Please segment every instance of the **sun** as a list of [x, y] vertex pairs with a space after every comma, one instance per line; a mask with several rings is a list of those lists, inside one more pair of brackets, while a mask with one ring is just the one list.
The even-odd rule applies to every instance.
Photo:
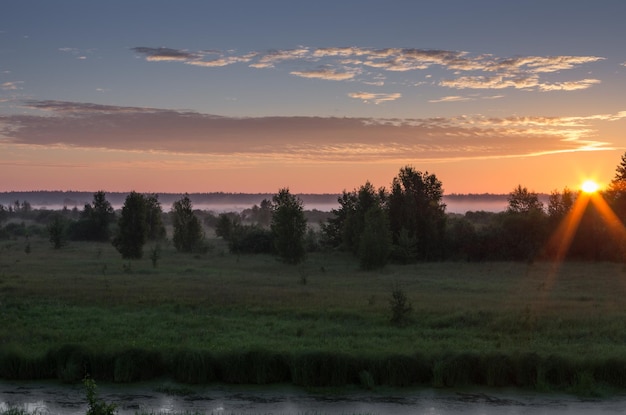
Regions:
[[582, 183], [581, 188], [583, 192], [588, 193], [594, 193], [598, 191], [599, 190], [599, 186], [595, 181], [591, 180], [587, 180]]

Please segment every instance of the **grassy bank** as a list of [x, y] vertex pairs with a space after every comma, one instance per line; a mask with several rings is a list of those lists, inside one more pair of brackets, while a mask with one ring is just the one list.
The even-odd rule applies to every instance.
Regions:
[[[427, 263], [404, 266], [394, 265], [373, 273], [359, 271], [353, 258], [338, 254], [312, 254], [302, 266], [286, 266], [267, 256], [233, 256], [216, 240], [213, 251], [197, 256], [177, 253], [165, 245], [156, 268], [149, 259], [124, 262], [110, 244], [74, 243], [60, 250], [50, 249], [48, 241], [31, 238], [27, 254], [24, 240], [0, 242], [0, 377], [7, 379], [57, 378], [67, 381], [80, 380], [86, 371], [99, 380], [131, 381], [166, 375], [188, 383], [216, 381], [235, 383], [290, 382], [308, 387], [357, 383], [367, 387], [382, 384], [398, 386], [413, 384], [448, 386], [475, 384], [567, 389], [606, 385], [617, 388], [626, 387], [626, 270], [622, 264], [600, 263], [566, 263], [556, 267], [547, 263]], [[410, 320], [403, 328], [389, 324], [392, 287], [400, 286], [414, 307]]]

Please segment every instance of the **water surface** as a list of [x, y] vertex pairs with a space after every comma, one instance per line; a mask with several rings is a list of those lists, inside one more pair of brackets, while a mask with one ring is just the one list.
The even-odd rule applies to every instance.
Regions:
[[[379, 414], [383, 415], [428, 414], [436, 415], [473, 414], [479, 415], [516, 414], [546, 415], [567, 414], [583, 415], [592, 414], [616, 414], [626, 412], [626, 397], [621, 396], [608, 399], [587, 399], [566, 395], [542, 394], [512, 390], [480, 390], [458, 391], [430, 389], [414, 389], [367, 392], [358, 390], [348, 391], [339, 394], [310, 393], [290, 386], [254, 387], [237, 387], [222, 385], [192, 387], [164, 382], [153, 382], [138, 385], [98, 384], [98, 396], [107, 402], [116, 404], [120, 415], [134, 414], [138, 412], [157, 413], [199, 412], [209, 414]], [[0, 382], [0, 410], [17, 407], [42, 414], [85, 414], [87, 407], [83, 385], [63, 385], [51, 382]]]

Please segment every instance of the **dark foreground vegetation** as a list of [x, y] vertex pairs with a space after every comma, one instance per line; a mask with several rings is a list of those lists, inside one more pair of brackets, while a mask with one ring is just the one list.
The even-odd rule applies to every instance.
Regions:
[[33, 211], [25, 201], [0, 211], [0, 379], [55, 379], [75, 383], [89, 376], [97, 381], [132, 382], [166, 376], [185, 383], [269, 384], [286, 382], [306, 387], [339, 387], [353, 383], [369, 389], [380, 385], [454, 387], [467, 385], [510, 386], [543, 390], [565, 390], [585, 394], [626, 390], [626, 267], [623, 262], [626, 233], [621, 223], [626, 212], [626, 161], [624, 157], [611, 188], [603, 195], [586, 196], [566, 190], [554, 193], [546, 210], [533, 193], [519, 185], [511, 193], [506, 213], [469, 212], [465, 215], [447, 215], [441, 200], [443, 189], [436, 177], [407, 167], [400, 170], [389, 191], [366, 184], [339, 197], [340, 207], [315, 224], [299, 199], [284, 189], [246, 213], [215, 214], [195, 210], [185, 195], [164, 214], [156, 195], [129, 194], [121, 211], [114, 212], [102, 191], [81, 211]]
[[[218, 239], [210, 252], [192, 255], [179, 253], [172, 246], [164, 246], [157, 268], [149, 260], [123, 261], [111, 244], [81, 242], [53, 251], [45, 239], [31, 238], [31, 253], [24, 253], [22, 241], [6, 241], [1, 245], [0, 278], [0, 311], [3, 323], [0, 329], [0, 377], [4, 379], [58, 379], [64, 382], [78, 382], [87, 374], [99, 381], [130, 382], [166, 376], [185, 383], [225, 382], [263, 384], [283, 381], [310, 387], [358, 384], [364, 387], [421, 385], [443, 387], [470, 385], [513, 386], [528, 388], [591, 391], [603, 388], [626, 389], [626, 307], [624, 303], [626, 268], [618, 263], [563, 263], [559, 268], [550, 263], [485, 262], [481, 263], [449, 262], [391, 265], [379, 272], [361, 272], [348, 254], [311, 254], [306, 262], [295, 267], [265, 255], [230, 255]], [[394, 291], [399, 287], [406, 296], [410, 310], [399, 324], [392, 324]]]

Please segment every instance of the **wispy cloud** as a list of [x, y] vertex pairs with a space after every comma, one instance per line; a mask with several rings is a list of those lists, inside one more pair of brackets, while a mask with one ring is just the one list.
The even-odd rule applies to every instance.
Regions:
[[[548, 82], [542, 78], [545, 74], [557, 74], [605, 59], [597, 56], [537, 56], [499, 57], [488, 54], [473, 55], [469, 52], [407, 48], [388, 48], [336, 47], [314, 48], [302, 46], [294, 49], [259, 51], [240, 53], [233, 51], [190, 51], [183, 49], [136, 47], [131, 49], [149, 61], [167, 61], [207, 67], [220, 67], [243, 62], [252, 68], [264, 69], [275, 68], [281, 65], [294, 65], [298, 67], [287, 70], [291, 75], [312, 79], [339, 81], [356, 81], [368, 85], [384, 86], [385, 73], [406, 74], [417, 71], [426, 71], [437, 68], [446, 72], [434, 85], [456, 89], [518, 89], [543, 92], [552, 91], [570, 91], [589, 88], [601, 81], [596, 79], [568, 80]], [[417, 87], [424, 83], [420, 81], [407, 80], [407, 84], [411, 84]], [[430, 79], [433, 75], [429, 72], [424, 75]]]
[[389, 101], [393, 101], [402, 97], [401, 93], [393, 93], [389, 94], [381, 93], [357, 92], [347, 94], [352, 98], [359, 99], [367, 103], [372, 102], [378, 104]]
[[353, 79], [356, 73], [356, 70], [338, 70], [330, 68], [321, 68], [319, 69], [303, 71], [293, 71], [289, 73], [299, 77], [308, 78], [330, 80], [340, 81]]
[[88, 55], [93, 53], [95, 49], [82, 49], [71, 47], [63, 47], [58, 49], [60, 50], [59, 51], [73, 56], [77, 59], [80, 60], [86, 60]]
[[[41, 111], [43, 115], [0, 115], [0, 144], [53, 148], [85, 148], [142, 153], [192, 154], [196, 156], [265, 160], [332, 162], [367, 162], [409, 160], [445, 160], [499, 157], [517, 157], [565, 152], [606, 150], [613, 148], [611, 143], [597, 139], [598, 124], [626, 119], [626, 111], [610, 114], [593, 114], [583, 117], [514, 117], [498, 118], [479, 116], [467, 116], [412, 119], [339, 118], [329, 117], [224, 117], [194, 112], [104, 105], [58, 101], [27, 101], [23, 106]], [[355, 93], [354, 98], [374, 101], [385, 98], [375, 94]]]
[[473, 100], [473, 98], [460, 96], [448, 96], [444, 97], [442, 97], [442, 98], [429, 100], [429, 102], [433, 103], [446, 102], [451, 102], [468, 101]]
[[20, 84], [23, 84], [23, 81], [14, 81], [10, 82], [5, 82], [0, 85], [0, 89], [9, 91], [13, 91], [22, 89]]

